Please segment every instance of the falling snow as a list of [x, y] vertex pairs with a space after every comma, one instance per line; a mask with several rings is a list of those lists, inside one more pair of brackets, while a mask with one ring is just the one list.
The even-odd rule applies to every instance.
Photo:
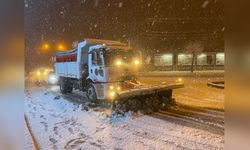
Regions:
[[[224, 50], [224, 33], [226, 29], [223, 20], [223, 1], [217, 0], [213, 1], [207, 0], [198, 1], [192, 0], [154, 0], [150, 1], [140, 0], [123, 1], [105, 0], [24, 0], [25, 18], [25, 70], [27, 74], [42, 65], [53, 69], [54, 63], [51, 59], [55, 55], [57, 43], [63, 43], [67, 49], [74, 49], [78, 42], [86, 38], [117, 40], [127, 44], [141, 54], [143, 58], [155, 59], [155, 55], [168, 53], [207, 52], [211, 53]], [[182, 78], [185, 82], [185, 88], [176, 90], [173, 95], [179, 105], [162, 114], [145, 115], [140, 112], [129, 112], [122, 116], [110, 116], [107, 109], [98, 107], [90, 108], [87, 104], [86, 97], [83, 92], [77, 92], [65, 96], [60, 93], [58, 86], [38, 86], [27, 84], [27, 90], [25, 94], [25, 112], [30, 120], [36, 136], [43, 149], [81, 149], [82, 145], [86, 149], [202, 149], [223, 149], [224, 143], [224, 94], [222, 90], [212, 89], [206, 85], [208, 80], [199, 78], [199, 73], [196, 78]], [[147, 84], [161, 84], [170, 80], [169, 75], [160, 78], [152, 77], [140, 77], [141, 81]], [[156, 66], [152, 63], [148, 68], [143, 65], [142, 71], [153, 71], [147, 74], [163, 74], [168, 66]], [[43, 53], [39, 47], [47, 41], [50, 45], [50, 50]], [[25, 130], [26, 147], [31, 147], [30, 138]], [[206, 108], [213, 108], [199, 111], [191, 106]], [[182, 107], [184, 105], [190, 106], [190, 109]], [[217, 80], [217, 78], [209, 78], [209, 80]]]
[[132, 47], [147, 54], [161, 53], [165, 53], [168, 48], [175, 52], [183, 51], [187, 43], [193, 42], [194, 43], [200, 40], [209, 40], [204, 43], [205, 51], [210, 51], [223, 50], [223, 33], [225, 29], [222, 19], [223, 15], [219, 9], [223, 2], [205, 0], [198, 3], [191, 1], [185, 1], [178, 3], [170, 1], [156, 1], [148, 2], [142, 1], [114, 2], [110, 0], [105, 1], [95, 0], [91, 1], [85, 0], [77, 0], [70, 2], [66, 0], [44, 1], [39, 1], [25, 0], [24, 3], [26, 11], [25, 18], [26, 38], [26, 68], [30, 70], [41, 65], [53, 67], [53, 62], [49, 61], [54, 54], [54, 49], [48, 53], [41, 54], [37, 47], [44, 41], [48, 41], [54, 44], [63, 41], [69, 50], [72, 48], [72, 43], [77, 40], [79, 41], [85, 38], [101, 38], [122, 41], [127, 44], [130, 43]]
[[205, 8], [208, 6], [209, 2], [208, 0], [205, 0], [202, 5], [202, 6], [200, 7]]
[[121, 1], [118, 6], [120, 9], [123, 5], [123, 3]]

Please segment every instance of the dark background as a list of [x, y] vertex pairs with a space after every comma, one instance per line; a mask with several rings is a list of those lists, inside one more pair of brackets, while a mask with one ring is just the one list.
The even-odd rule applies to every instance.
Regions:
[[[69, 0], [25, 0], [25, 62], [26, 70], [34, 69], [39, 66], [45, 66], [52, 65], [51, 58], [55, 52], [57, 43], [63, 43], [67, 49], [71, 49], [73, 41], [81, 41], [85, 38], [95, 38], [102, 39], [119, 40], [129, 44], [136, 49], [139, 49], [150, 55], [155, 53], [159, 53], [167, 51], [177, 52], [178, 51], [185, 51], [185, 44], [191, 41], [198, 41], [202, 43], [204, 47], [204, 51], [224, 51], [224, 40], [223, 33], [225, 29], [224, 24], [224, 4], [222, 0]], [[46, 42], [50, 44], [50, 50], [45, 53], [40, 50], [41, 45]]]

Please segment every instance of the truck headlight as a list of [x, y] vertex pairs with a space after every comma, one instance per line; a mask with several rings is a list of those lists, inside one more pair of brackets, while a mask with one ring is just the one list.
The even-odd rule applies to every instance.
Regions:
[[50, 76], [49, 74], [48, 81], [50, 84], [56, 84], [58, 82], [58, 78], [55, 74], [51, 74]]
[[122, 63], [119, 59], [117, 62], [116, 60], [116, 65], [120, 66]]
[[140, 63], [140, 61], [139, 60], [136, 60], [135, 59], [134, 64], [139, 65]]
[[111, 99], [112, 98], [114, 98], [116, 94], [114, 94], [116, 93], [112, 91], [113, 92], [110, 92]]
[[121, 89], [121, 87], [117, 87], [117, 90], [120, 91]]
[[113, 91], [109, 92], [109, 96], [108, 94], [109, 100], [113, 101], [111, 100], [114, 100], [116, 97], [116, 93]]

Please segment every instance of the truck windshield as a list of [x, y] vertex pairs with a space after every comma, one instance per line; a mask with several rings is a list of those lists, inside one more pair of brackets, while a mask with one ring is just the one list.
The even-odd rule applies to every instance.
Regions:
[[127, 51], [120, 49], [111, 49], [113, 50], [105, 51], [104, 55], [105, 61], [105, 66], [110, 66], [115, 65], [115, 62], [119, 60], [120, 61], [127, 64], [132, 62], [132, 59], [136, 57], [136, 53], [134, 51], [130, 50], [125, 50]]

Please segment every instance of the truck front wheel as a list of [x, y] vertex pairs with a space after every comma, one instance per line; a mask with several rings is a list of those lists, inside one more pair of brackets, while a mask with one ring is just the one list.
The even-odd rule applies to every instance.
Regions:
[[89, 101], [92, 102], [96, 102], [97, 101], [97, 97], [95, 89], [93, 84], [91, 83], [90, 82], [87, 86], [86, 94]]

